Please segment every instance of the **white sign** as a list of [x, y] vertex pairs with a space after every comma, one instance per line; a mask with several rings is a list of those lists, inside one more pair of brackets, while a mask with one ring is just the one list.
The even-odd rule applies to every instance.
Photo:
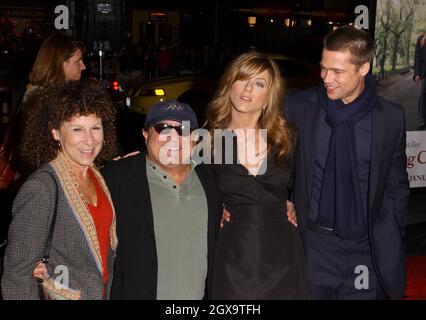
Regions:
[[426, 131], [407, 131], [407, 146], [406, 150], [407, 160], [407, 170], [409, 178], [410, 184], [410, 188], [426, 187]]

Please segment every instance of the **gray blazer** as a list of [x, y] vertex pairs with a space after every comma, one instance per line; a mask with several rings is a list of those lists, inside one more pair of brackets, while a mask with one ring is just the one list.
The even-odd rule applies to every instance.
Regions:
[[[20, 190], [13, 204], [13, 218], [9, 229], [8, 242], [4, 258], [4, 271], [1, 286], [4, 299], [23, 299], [28, 300], [39, 299], [37, 282], [32, 275], [36, 263], [42, 259], [54, 209], [56, 187], [51, 175], [45, 171], [50, 171], [55, 177], [59, 188], [57, 218], [50, 253], [50, 261], [48, 267], [51, 273], [58, 266], [59, 273], [50, 278], [50, 285], [54, 284], [54, 279], [60, 280], [66, 276], [64, 269], [68, 270], [69, 280], [68, 288], [55, 292], [64, 298], [73, 298], [74, 289], [81, 292], [81, 299], [102, 299], [103, 288], [102, 271], [102, 265], [96, 260], [93, 248], [89, 245], [94, 241], [84, 230], [84, 224], [94, 222], [86, 217], [85, 223], [77, 216], [64, 187], [67, 183], [61, 178], [58, 170], [50, 163], [43, 166], [30, 176]], [[106, 288], [106, 298], [108, 298], [112, 280], [114, 251], [110, 250], [108, 260], [108, 267], [109, 279]], [[115, 237], [115, 214], [113, 222]]]

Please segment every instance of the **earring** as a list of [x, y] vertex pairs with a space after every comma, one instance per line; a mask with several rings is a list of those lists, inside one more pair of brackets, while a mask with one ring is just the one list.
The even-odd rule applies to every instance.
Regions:
[[58, 149], [62, 148], [61, 147], [61, 143], [60, 140], [56, 140]]

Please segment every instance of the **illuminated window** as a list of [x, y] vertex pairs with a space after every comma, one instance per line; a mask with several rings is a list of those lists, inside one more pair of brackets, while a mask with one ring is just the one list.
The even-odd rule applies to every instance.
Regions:
[[256, 24], [256, 17], [254, 16], [249, 16], [248, 19], [248, 23], [250, 27], [254, 27]]
[[152, 22], [167, 22], [168, 20], [168, 14], [165, 12], [150, 12], [149, 21]]
[[290, 26], [291, 21], [290, 18], [286, 18], [284, 21], [286, 27], [289, 28]]

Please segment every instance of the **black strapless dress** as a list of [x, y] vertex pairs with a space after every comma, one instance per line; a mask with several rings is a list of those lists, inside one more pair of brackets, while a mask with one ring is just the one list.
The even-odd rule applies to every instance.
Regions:
[[216, 250], [213, 273], [212, 298], [217, 299], [255, 300], [264, 299], [306, 299], [310, 297], [302, 242], [298, 228], [294, 227], [287, 219], [286, 210], [286, 203], [291, 174], [291, 165], [287, 163], [281, 167], [276, 164], [275, 153], [271, 153], [262, 165], [267, 165], [266, 173], [256, 176], [250, 175], [247, 169], [240, 164], [212, 165], [218, 186], [223, 193], [225, 206], [231, 214], [231, 221], [220, 230]]

